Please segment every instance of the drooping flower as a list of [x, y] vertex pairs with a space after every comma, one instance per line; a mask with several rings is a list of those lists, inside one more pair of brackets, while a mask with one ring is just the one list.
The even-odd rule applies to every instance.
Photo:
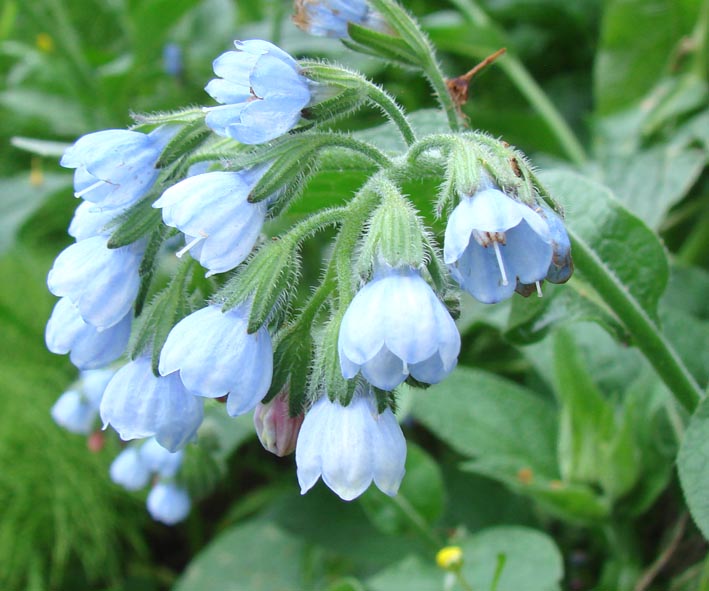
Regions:
[[105, 130], [84, 135], [66, 150], [60, 162], [62, 166], [75, 169], [74, 184], [75, 196], [108, 208], [129, 206], [145, 195], [160, 173], [155, 166], [162, 151], [177, 129], [177, 126], [162, 126], [148, 134], [126, 130]]
[[528, 206], [509, 197], [497, 188], [489, 186], [470, 196], [464, 196], [449, 218], [445, 234], [444, 259], [456, 281], [475, 298], [484, 303], [495, 303], [511, 297], [518, 282], [525, 284], [533, 284], [544, 279], [550, 266], [552, 255], [551, 238], [547, 222]]
[[75, 390], [68, 390], [61, 395], [52, 407], [50, 412], [53, 419], [57, 424], [68, 431], [76, 434], [87, 435], [91, 433], [97, 414], [95, 408], [83, 397], [81, 393]]
[[326, 485], [344, 500], [350, 501], [362, 494], [373, 481], [381, 491], [391, 496], [396, 495], [405, 471], [406, 443], [400, 427], [392, 411], [388, 407], [382, 414], [378, 412], [375, 397], [369, 385], [359, 385], [349, 405], [345, 407], [338, 402], [332, 402], [325, 396], [321, 397], [306, 414], [297, 443], [296, 452], [297, 476], [303, 495], [322, 477]]
[[301, 68], [291, 56], [271, 43], [261, 40], [235, 41], [236, 51], [229, 51], [219, 56], [213, 63], [214, 72], [219, 77], [210, 81], [205, 90], [222, 105], [206, 109], [205, 123], [217, 134], [230, 137], [244, 144], [258, 144], [272, 140], [286, 133], [297, 125], [301, 117], [301, 112], [311, 100], [311, 93], [308, 82], [301, 72]]
[[123, 319], [109, 328], [100, 331], [83, 320], [78, 309], [68, 298], [64, 297], [58, 301], [46, 326], [45, 337], [47, 348], [52, 352], [58, 354], [70, 354], [70, 360], [77, 367], [83, 370], [94, 369], [106, 366], [120, 357], [125, 350], [130, 336], [131, 326], [131, 313], [126, 314]]
[[216, 171], [189, 177], [166, 190], [152, 206], [161, 209], [165, 225], [177, 228], [185, 234], [187, 244], [178, 256], [189, 250], [194, 258], [212, 274], [231, 270], [243, 262], [251, 251], [261, 231], [265, 218], [267, 206], [265, 202], [249, 203], [248, 197], [255, 184], [265, 171], [265, 167], [257, 170], [234, 172]]
[[289, 415], [289, 391], [285, 389], [267, 403], [258, 403], [254, 413], [254, 424], [257, 436], [264, 449], [280, 457], [288, 455], [294, 451], [300, 429], [304, 419], [303, 414], [293, 417]]
[[172, 483], [166, 482], [158, 482], [152, 489], [147, 498], [147, 508], [152, 518], [167, 525], [173, 525], [185, 519], [189, 513], [191, 506], [191, 502], [188, 494], [186, 490]]
[[155, 438], [150, 438], [141, 446], [139, 452], [141, 460], [150, 471], [155, 473], [164, 478], [171, 478], [175, 476], [181, 466], [184, 455], [184, 451], [180, 450], [172, 452], [163, 447]]
[[189, 391], [200, 396], [215, 398], [227, 395], [227, 412], [232, 416], [240, 415], [252, 410], [268, 391], [272, 379], [273, 355], [271, 339], [265, 326], [252, 334], [247, 333], [249, 307], [244, 304], [224, 313], [219, 306], [210, 305], [189, 315], [178, 323], [170, 332], [161, 353], [159, 367], [161, 375], [180, 380]]
[[356, 294], [346, 311], [341, 324], [338, 343], [340, 364], [344, 378], [351, 379], [359, 372], [373, 385], [384, 390], [392, 390], [410, 375], [421, 383], [437, 383], [444, 379], [455, 367], [460, 349], [460, 337], [454, 322], [445, 307], [419, 273], [410, 267], [393, 268], [382, 264], [376, 268], [373, 279]]
[[386, 24], [378, 13], [371, 8], [365, 0], [296, 0], [293, 21], [300, 29], [312, 35], [336, 38], [349, 38], [348, 26], [350, 22], [380, 31], [386, 30]]
[[61, 395], [52, 407], [51, 416], [58, 425], [75, 434], [88, 435], [93, 431], [98, 414], [99, 405], [107, 384], [114, 374], [113, 370], [82, 371], [79, 379], [72, 388]]
[[193, 439], [203, 419], [203, 401], [185, 388], [177, 375], [157, 377], [153, 374], [150, 359], [146, 357], [140, 357], [121, 368], [109, 383], [104, 394], [100, 407], [100, 414], [104, 429], [110, 424], [123, 440], [141, 439], [154, 436], [160, 445], [171, 451], [176, 451]]
[[141, 457], [141, 455], [136, 447], [132, 446], [124, 449], [113, 461], [109, 469], [110, 478], [115, 483], [130, 491], [137, 491], [147, 486], [150, 478], [150, 470]]
[[138, 268], [145, 248], [144, 240], [116, 249], [109, 249], [105, 237], [96, 236], [72, 244], [60, 253], [48, 275], [47, 282], [50, 291], [56, 296], [68, 298], [78, 309], [83, 320], [100, 330], [109, 328], [121, 322], [129, 311], [138, 292], [140, 281]]

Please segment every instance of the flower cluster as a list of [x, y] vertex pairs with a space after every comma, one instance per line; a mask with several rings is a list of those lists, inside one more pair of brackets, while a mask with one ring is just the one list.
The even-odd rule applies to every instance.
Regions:
[[[206, 408], [218, 408], [210, 399], [222, 400], [232, 418], [253, 411], [257, 435], [265, 448], [279, 456], [295, 452], [298, 480], [303, 494], [320, 479], [344, 500], [355, 499], [373, 483], [386, 494], [395, 495], [405, 472], [406, 442], [393, 410], [399, 385], [425, 386], [441, 382], [456, 368], [462, 340], [453, 318], [450, 277], [480, 302], [493, 303], [541, 288], [541, 282], [564, 283], [572, 272], [569, 240], [561, 218], [513, 147], [470, 132], [438, 136], [433, 152], [418, 142], [400, 107], [384, 91], [350, 71], [317, 62], [300, 62], [265, 40], [242, 41], [214, 61], [215, 77], [205, 89], [220, 105], [174, 114], [144, 117], [133, 131], [110, 130], [85, 135], [67, 150], [60, 164], [74, 169], [75, 195], [82, 199], [68, 231], [76, 241], [58, 256], [47, 279], [50, 291], [60, 298], [46, 328], [47, 348], [65, 355], [84, 372], [84, 389], [65, 393], [52, 411], [56, 421], [79, 433], [91, 432], [99, 412], [104, 428], [110, 425], [124, 441], [149, 439], [126, 447], [111, 466], [111, 479], [130, 490], [142, 489], [155, 476], [147, 507], [155, 518], [171, 525], [186, 517], [191, 498], [175, 481], [185, 446], [199, 437]], [[267, 223], [285, 212], [316, 171], [322, 154], [338, 154], [347, 149], [378, 167], [353, 198], [343, 207], [326, 209], [294, 222], [286, 217]], [[319, 127], [365, 101], [375, 102], [398, 125], [411, 150], [406, 158], [393, 159], [372, 144]], [[433, 235], [400, 187], [401, 179], [432, 170], [416, 164], [424, 153], [448, 170], [438, 208], [449, 211], [442, 255]], [[297, 2], [296, 21], [315, 34], [347, 38], [349, 22], [372, 28], [384, 20], [364, 2], [322, 1]], [[307, 297], [297, 288], [301, 244], [322, 229], [336, 225], [339, 230], [319, 285]], [[92, 375], [103, 375], [99, 396], [88, 386]], [[153, 281], [167, 269], [173, 276], [165, 281]], [[395, 34], [386, 22], [381, 34]]]
[[115, 458], [110, 467], [110, 476], [112, 481], [129, 491], [137, 491], [151, 485], [151, 489], [147, 498], [147, 508], [152, 518], [168, 525], [173, 525], [185, 519], [189, 513], [191, 505], [190, 497], [186, 489], [175, 482], [183, 461], [183, 451], [169, 452], [153, 437], [137, 445], [128, 446]]

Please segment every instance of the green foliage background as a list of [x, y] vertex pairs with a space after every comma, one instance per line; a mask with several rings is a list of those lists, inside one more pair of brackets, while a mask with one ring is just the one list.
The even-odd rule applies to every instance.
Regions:
[[[386, 86], [409, 112], [420, 134], [443, 130], [431, 92], [418, 75], [348, 52], [336, 41], [307, 37], [289, 22], [290, 4], [282, 1], [194, 0], [5, 0], [0, 11], [0, 379], [0, 589], [174, 589], [380, 591], [443, 589], [445, 575], [433, 563], [434, 552], [447, 542], [459, 543], [465, 552], [464, 573], [476, 591], [624, 590], [691, 591], [709, 589], [705, 536], [709, 530], [706, 400], [690, 420], [635, 345], [626, 321], [607, 305], [593, 276], [580, 273], [565, 287], [548, 286], [544, 300], [518, 300], [491, 308], [464, 299], [459, 325], [465, 341], [459, 369], [447, 382], [423, 392], [402, 392], [401, 411], [410, 448], [402, 494], [392, 500], [372, 490], [354, 504], [341, 503], [321, 485], [302, 499], [298, 494], [292, 459], [267, 459], [244, 421], [232, 423], [216, 412], [211, 419], [228, 469], [217, 487], [174, 532], [148, 521], [141, 501], [109, 483], [106, 469], [120, 446], [110, 435], [101, 453], [89, 453], [84, 440], [56, 428], [48, 414], [52, 403], [76, 376], [68, 361], [45, 352], [42, 330], [54, 303], [43, 282], [53, 258], [70, 241], [65, 231], [72, 214], [71, 174], [56, 165], [63, 146], [88, 131], [130, 125], [130, 113], [209, 103], [202, 87], [211, 77], [211, 61], [235, 39], [269, 38], [295, 55], [324, 57], [355, 67]], [[709, 152], [709, 3], [698, 0], [486, 0], [410, 0], [403, 4], [418, 17], [438, 49], [445, 73], [458, 76], [503, 45], [509, 54], [474, 80], [465, 113], [471, 126], [500, 136], [529, 153], [554, 195], [564, 201], [569, 224], [654, 322], [702, 389], [709, 379], [709, 187], [706, 165]], [[347, 199], [364, 179], [364, 170], [324, 166], [290, 216]], [[373, 110], [340, 124], [387, 149], [393, 136]], [[430, 213], [436, 184], [414, 182], [406, 189], [437, 231], [443, 230]], [[161, 53], [168, 42], [181, 46], [184, 67], [179, 77], [165, 73]], [[305, 278], [317, 278], [321, 243], [305, 251]]]

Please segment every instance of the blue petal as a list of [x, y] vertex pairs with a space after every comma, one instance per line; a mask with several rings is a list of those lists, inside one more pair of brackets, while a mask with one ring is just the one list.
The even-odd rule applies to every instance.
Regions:
[[61, 395], [52, 407], [51, 412], [51, 416], [58, 425], [73, 433], [78, 434], [87, 435], [91, 433], [97, 416], [96, 410], [91, 405], [80, 393], [74, 390], [69, 390]]
[[544, 278], [550, 265], [552, 256], [552, 245], [533, 230], [525, 220], [517, 227], [509, 231], [506, 236], [507, 243], [502, 249], [506, 267], [510, 275], [510, 281], [514, 283], [514, 277], [518, 278], [522, 283], [531, 284]]
[[396, 495], [405, 473], [405, 465], [407, 450], [404, 436], [394, 414], [388, 407], [384, 412], [377, 416], [375, 415], [377, 438], [375, 454], [374, 482], [381, 491], [390, 496]]
[[171, 452], [158, 443], [155, 438], [150, 438], [141, 446], [139, 452], [141, 460], [150, 471], [158, 474], [164, 478], [171, 478], [175, 476], [182, 464], [184, 453], [182, 450]]
[[161, 445], [173, 452], [182, 447], [194, 437], [203, 417], [202, 401], [186, 390], [176, 375], [160, 378], [153, 375], [150, 360], [145, 357], [141, 357], [120, 369], [109, 383], [104, 394], [100, 407], [100, 414], [105, 428], [109, 423], [117, 431], [123, 440], [140, 439], [154, 436]]
[[69, 235], [73, 237], [78, 241], [97, 236], [102, 236], [106, 237], [110, 235], [111, 230], [106, 228], [109, 223], [118, 216], [125, 212], [125, 208], [114, 208], [102, 207], [88, 201], [83, 201], [76, 209], [68, 230]]
[[375, 455], [378, 451], [371, 427], [373, 420], [370, 409], [364, 397], [355, 396], [347, 407], [343, 407], [337, 402], [331, 403], [329, 422], [320, 431], [322, 451], [322, 477], [327, 486], [345, 501], [349, 501], [361, 495], [369, 486], [373, 480], [375, 459]]
[[130, 310], [138, 291], [140, 280], [138, 269], [144, 246], [142, 242], [116, 249], [109, 249], [106, 244], [106, 239], [99, 236], [83, 240], [70, 246], [60, 253], [48, 275], [47, 283], [50, 291], [60, 297], [66, 296], [77, 306], [83, 320], [99, 329], [109, 328], [120, 322]]
[[210, 81], [205, 88], [206, 92], [218, 102], [223, 104], [244, 103], [252, 99], [253, 95], [248, 85], [238, 84], [229, 80], [218, 78]]
[[171, 483], [158, 482], [153, 488], [149, 494], [146, 502], [148, 511], [153, 519], [168, 525], [174, 525], [182, 521], [188, 516], [191, 506], [191, 502], [188, 494], [186, 490]]
[[381, 350], [371, 359], [361, 366], [361, 372], [367, 381], [380, 389], [390, 391], [400, 384], [405, 380], [409, 373], [402, 360], [383, 346]]
[[326, 396], [322, 396], [306, 414], [297, 440], [296, 451], [297, 476], [302, 495], [313, 487], [322, 474], [322, 452], [321, 433], [329, 426], [331, 403]]
[[[448, 265], [451, 273], [464, 289], [482, 303], [496, 303], [512, 296], [515, 288], [514, 277], [507, 271], [508, 285], [503, 285], [502, 276], [493, 247], [484, 247], [472, 240], [469, 246], [454, 265]], [[503, 254], [502, 260], [507, 272], [506, 258]]]
[[57, 303], [46, 327], [45, 336], [47, 347], [52, 353], [63, 354], [70, 353], [70, 360], [77, 367], [83, 370], [100, 368], [105, 366], [119, 358], [125, 350], [130, 336], [131, 324], [131, 315], [127, 314], [124, 318], [115, 325], [107, 329], [100, 331], [82, 319], [78, 310], [68, 298], [62, 298]]
[[248, 319], [245, 308], [237, 308], [224, 314], [219, 307], [212, 305], [195, 312], [178, 323], [170, 332], [161, 354], [159, 368], [162, 375], [171, 374], [179, 370], [180, 379], [192, 393], [207, 397], [219, 397], [229, 393], [227, 410], [234, 416], [250, 410], [265, 396], [271, 383], [273, 355], [270, 337], [264, 327], [252, 335], [247, 333]]
[[111, 480], [115, 483], [130, 491], [137, 491], [147, 486], [150, 478], [150, 473], [148, 468], [143, 462], [136, 447], [129, 447], [125, 449], [115, 458], [110, 467], [109, 472]]
[[242, 143], [250, 145], [263, 143], [274, 139], [283, 135], [294, 127], [299, 121], [301, 117], [301, 111], [307, 103], [297, 96], [293, 98], [289, 97], [275, 98], [267, 100], [254, 100], [245, 107], [241, 113], [240, 120], [235, 121], [226, 127], [227, 135]]

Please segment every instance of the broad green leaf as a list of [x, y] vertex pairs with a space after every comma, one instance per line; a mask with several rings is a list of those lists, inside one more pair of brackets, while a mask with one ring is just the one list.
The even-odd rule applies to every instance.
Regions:
[[443, 382], [430, 388], [416, 398], [413, 409], [414, 416], [430, 430], [457, 451], [469, 457], [503, 461], [516, 465], [518, 470], [526, 468], [553, 478], [557, 477], [555, 442], [558, 427], [555, 412], [551, 405], [523, 387], [488, 373], [468, 368], [459, 367]]
[[89, 121], [80, 104], [72, 98], [49, 94], [40, 90], [17, 88], [13, 88], [0, 92], [0, 104], [11, 112], [16, 117], [34, 121], [41, 121], [46, 132], [64, 136], [77, 136], [86, 131], [90, 126]]
[[58, 191], [69, 187], [71, 183], [71, 177], [65, 174], [55, 173], [44, 173], [37, 176], [35, 181], [29, 172], [9, 178], [0, 178], [0, 253], [10, 248], [21, 226], [46, 200], [49, 196]]
[[[629, 297], [651, 318], [657, 322], [657, 305], [668, 281], [668, 265], [663, 246], [647, 226], [624, 208], [606, 187], [576, 173], [568, 171], [557, 170], [542, 173], [541, 180], [564, 206], [566, 211], [566, 224], [577, 240], [581, 241], [602, 266], [605, 274], [624, 287]], [[585, 270], [577, 265], [576, 272], [583, 276]]]
[[440, 469], [434, 459], [418, 446], [410, 442], [407, 445], [406, 473], [396, 497], [390, 497], [372, 486], [359, 500], [373, 525], [385, 533], [400, 534], [417, 530], [417, 524], [413, 524], [413, 518], [430, 527], [438, 520], [442, 513], [444, 505], [444, 484]]
[[[458, 543], [463, 552], [463, 575], [473, 589], [486, 591], [492, 589], [500, 557], [505, 561], [495, 591], [559, 591], [563, 573], [563, 562], [560, 552], [552, 540], [544, 533], [528, 528], [504, 526], [484, 530]], [[370, 578], [366, 584], [374, 591], [389, 591], [403, 589], [418, 591], [429, 591], [443, 588], [446, 574], [435, 566], [432, 556], [429, 562], [418, 556], [411, 556]], [[453, 591], [462, 591], [457, 581], [452, 587], [445, 587]]]
[[669, 66], [668, 61], [680, 39], [690, 32], [695, 23], [700, 4], [698, 0], [608, 0], [604, 5], [600, 41], [594, 71], [594, 84], [597, 109], [600, 114], [607, 114], [629, 106], [642, 97], [651, 89], [658, 77], [658, 69]]
[[694, 520], [705, 537], [709, 540], [709, 474], [709, 398], [705, 398], [699, 405], [691, 419], [682, 442], [677, 460], [680, 481], [687, 504]]
[[281, 591], [285, 589], [302, 588], [303, 577], [304, 542], [270, 522], [257, 520], [235, 526], [222, 533], [199, 554], [189, 565], [174, 587], [174, 591], [203, 591], [208, 588], [223, 591]]

